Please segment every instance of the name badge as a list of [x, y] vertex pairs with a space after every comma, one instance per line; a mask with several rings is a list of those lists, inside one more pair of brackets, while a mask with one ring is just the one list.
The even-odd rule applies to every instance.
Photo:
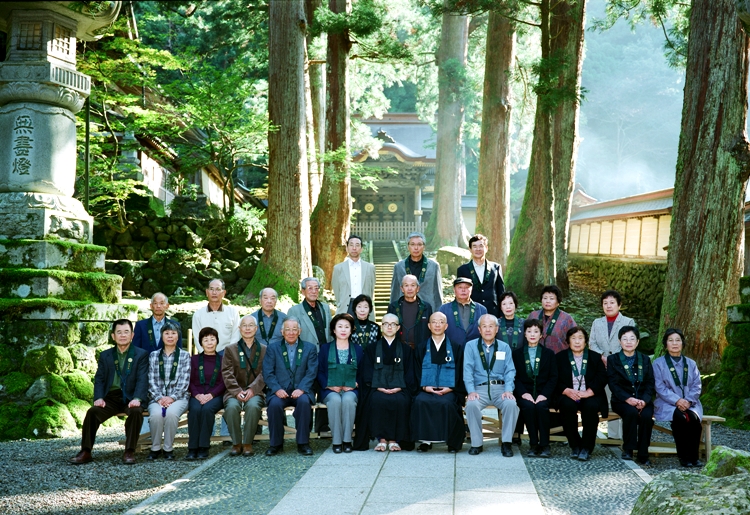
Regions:
[[380, 357], [376, 357], [376, 362], [379, 363], [380, 363], [381, 360]]
[[505, 358], [505, 351], [497, 351], [496, 354], [496, 359], [499, 360], [504, 360]]

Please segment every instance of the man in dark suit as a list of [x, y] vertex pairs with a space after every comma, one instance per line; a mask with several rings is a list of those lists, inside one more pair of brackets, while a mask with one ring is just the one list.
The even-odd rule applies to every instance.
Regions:
[[309, 437], [312, 418], [312, 405], [315, 401], [312, 389], [318, 370], [317, 348], [314, 344], [300, 340], [300, 321], [294, 317], [290, 316], [284, 320], [282, 327], [283, 342], [269, 345], [263, 361], [263, 377], [269, 389], [267, 400], [267, 411], [270, 443], [266, 456], [274, 456], [283, 450], [284, 434], [285, 408], [290, 405], [295, 407], [294, 413], [298, 453], [309, 457], [313, 452], [309, 444]]
[[[159, 291], [152, 296], [150, 306], [152, 313], [152, 317], [139, 321], [135, 325], [132, 345], [144, 349], [149, 353], [162, 348], [161, 337], [161, 330], [165, 321], [170, 319], [165, 315], [169, 307], [168, 297]], [[177, 348], [182, 348], [182, 336], [180, 332], [177, 343]]]
[[445, 333], [451, 342], [463, 345], [468, 341], [479, 338], [480, 334], [479, 329], [479, 318], [487, 312], [483, 305], [475, 302], [471, 298], [472, 284], [470, 279], [459, 277], [454, 280], [454, 288], [455, 300], [449, 303], [443, 304], [438, 311], [446, 315], [448, 327]]
[[111, 336], [117, 346], [101, 352], [94, 380], [94, 405], [88, 410], [83, 424], [81, 446], [81, 451], [68, 461], [74, 464], [84, 464], [92, 461], [91, 452], [99, 426], [106, 420], [123, 412], [127, 415], [125, 424], [126, 442], [123, 464], [135, 464], [135, 451], [139, 436], [139, 431], [143, 423], [142, 402], [147, 401], [148, 387], [149, 353], [132, 345], [133, 333], [132, 321], [120, 318], [113, 323]]
[[484, 259], [488, 250], [487, 238], [481, 234], [476, 234], [469, 239], [469, 245], [472, 255], [472, 261], [457, 268], [457, 277], [464, 277], [472, 280], [473, 286], [471, 298], [485, 307], [488, 313], [501, 318], [500, 306], [498, 300], [504, 291], [504, 283], [500, 264]]

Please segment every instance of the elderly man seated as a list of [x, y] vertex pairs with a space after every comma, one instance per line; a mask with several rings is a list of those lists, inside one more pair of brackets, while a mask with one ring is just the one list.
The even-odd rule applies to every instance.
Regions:
[[496, 338], [499, 326], [495, 315], [485, 314], [479, 320], [480, 338], [467, 342], [464, 349], [463, 377], [467, 392], [466, 415], [471, 437], [470, 455], [477, 455], [483, 451], [482, 416], [481, 411], [489, 405], [493, 405], [500, 410], [502, 418], [502, 454], [506, 457], [513, 457], [511, 443], [519, 412], [513, 392], [516, 370], [512, 359], [510, 345]]

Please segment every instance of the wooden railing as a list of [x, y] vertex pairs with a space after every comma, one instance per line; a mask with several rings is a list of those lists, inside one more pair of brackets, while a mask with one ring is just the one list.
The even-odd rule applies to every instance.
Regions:
[[405, 240], [410, 233], [417, 232], [424, 233], [427, 223], [416, 224], [415, 222], [360, 222], [354, 224], [351, 229], [351, 234], [356, 234], [366, 240], [378, 241], [401, 240]]

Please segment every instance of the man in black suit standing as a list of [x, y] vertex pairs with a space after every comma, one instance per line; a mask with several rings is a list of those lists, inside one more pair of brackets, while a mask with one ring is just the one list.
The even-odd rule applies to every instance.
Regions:
[[473, 260], [457, 268], [457, 277], [463, 277], [471, 279], [473, 283], [471, 298], [474, 302], [481, 304], [486, 308], [488, 313], [502, 319], [498, 300], [504, 291], [504, 283], [500, 264], [490, 261], [485, 258], [488, 248], [487, 238], [481, 234], [476, 234], [469, 239], [469, 245]]
[[94, 405], [88, 410], [83, 424], [81, 446], [81, 451], [74, 457], [69, 460], [72, 464], [83, 464], [93, 461], [91, 452], [99, 426], [106, 420], [123, 412], [127, 415], [125, 426], [126, 439], [125, 452], [122, 459], [125, 464], [135, 464], [135, 452], [143, 419], [142, 401], [146, 401], [148, 393], [149, 352], [131, 345], [133, 337], [133, 326], [131, 320], [119, 319], [113, 323], [111, 336], [117, 346], [101, 352], [94, 380]]

